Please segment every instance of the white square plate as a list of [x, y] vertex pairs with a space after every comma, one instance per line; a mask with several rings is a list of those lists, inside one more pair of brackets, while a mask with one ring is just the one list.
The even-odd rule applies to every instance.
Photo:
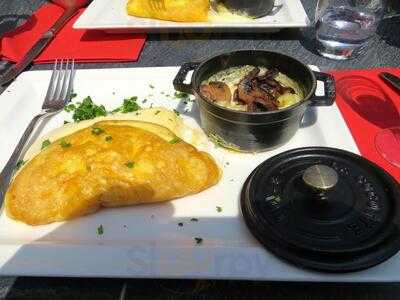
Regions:
[[183, 31], [190, 32], [194, 31], [211, 32], [252, 32], [256, 31], [269, 32], [273, 32], [285, 28], [299, 28], [309, 26], [309, 20], [300, 0], [277, 0], [275, 12], [268, 16], [244, 23], [222, 23], [200, 22], [192, 23], [176, 22], [139, 18], [127, 15], [126, 10], [126, 6], [127, 0], [94, 0], [74, 24], [74, 28], [79, 29], [97, 29], [104, 30], [108, 32], [142, 32], [146, 33], [167, 32], [176, 32]]
[[[261, 280], [310, 281], [400, 281], [400, 255], [395, 256], [381, 265], [362, 272], [345, 274], [325, 274], [302, 270], [277, 258], [265, 250], [250, 234], [242, 218], [239, 203], [240, 190], [246, 178], [255, 167], [271, 156], [290, 149], [307, 146], [326, 146], [340, 148], [357, 153], [357, 148], [336, 105], [329, 107], [319, 107], [307, 113], [317, 115], [317, 123], [301, 129], [289, 143], [274, 151], [258, 154], [236, 154], [211, 146], [210, 151], [223, 168], [223, 176], [219, 184], [199, 194], [165, 203], [103, 210], [97, 213], [70, 221], [43, 226], [31, 227], [8, 218], [3, 211], [0, 217], [0, 275], [72, 276], [95, 277], [180, 278], [252, 279]], [[74, 89], [79, 96], [73, 101], [78, 101], [89, 94], [98, 103], [104, 104], [109, 109], [119, 106], [123, 98], [137, 96], [141, 99], [148, 98], [143, 107], [153, 105], [179, 109], [186, 123], [199, 128], [197, 107], [182, 107], [182, 103], [165, 96], [174, 93], [172, 81], [179, 68], [173, 67], [157, 68], [106, 69], [77, 70]], [[40, 109], [50, 77], [51, 71], [24, 72], [0, 97], [0, 168], [4, 166], [29, 121]], [[64, 120], [70, 119], [70, 115], [63, 111], [46, 123], [39, 135], [43, 135], [55, 128], [62, 126]], [[202, 245], [196, 245], [194, 237], [204, 238]], [[104, 235], [97, 235], [98, 226], [103, 225]], [[216, 206], [222, 207], [222, 212], [217, 212]], [[190, 218], [198, 218], [198, 222], [191, 222]], [[177, 225], [181, 222], [185, 223], [182, 228]]]

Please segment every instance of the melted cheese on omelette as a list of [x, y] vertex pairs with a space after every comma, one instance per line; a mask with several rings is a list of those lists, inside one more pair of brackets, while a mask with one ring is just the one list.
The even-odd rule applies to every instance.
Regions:
[[[213, 145], [202, 130], [194, 126], [189, 126], [188, 122], [184, 122], [181, 117], [177, 115], [174, 111], [161, 107], [155, 107], [138, 110], [140, 111], [128, 113], [117, 113], [108, 115], [104, 117], [98, 117], [94, 119], [82, 121], [77, 123], [69, 123], [62, 126], [51, 131], [40, 139], [36, 140], [28, 150], [24, 157], [23, 161], [29, 161], [36, 155], [41, 152], [42, 142], [49, 139], [51, 142], [90, 126], [97, 122], [109, 120], [131, 120], [152, 123], [165, 127], [171, 131], [177, 136], [198, 149], [209, 152], [213, 147]], [[22, 166], [20, 170], [24, 167]]]

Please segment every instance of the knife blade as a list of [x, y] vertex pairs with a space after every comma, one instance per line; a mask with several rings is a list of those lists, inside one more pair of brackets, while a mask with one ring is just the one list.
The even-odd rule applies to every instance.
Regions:
[[379, 74], [379, 77], [392, 86], [399, 92], [400, 92], [400, 77], [397, 76], [393, 74], [385, 72], [383, 72]]
[[22, 60], [11, 67], [6, 71], [4, 75], [0, 76], [0, 86], [4, 85], [8, 83], [17, 77], [25, 68], [31, 64], [33, 60], [37, 57], [55, 36], [57, 33], [69, 19], [70, 19], [78, 12], [79, 8], [73, 8], [69, 9], [66, 9], [63, 14], [50, 29], [41, 36], [41, 37], [26, 54]]

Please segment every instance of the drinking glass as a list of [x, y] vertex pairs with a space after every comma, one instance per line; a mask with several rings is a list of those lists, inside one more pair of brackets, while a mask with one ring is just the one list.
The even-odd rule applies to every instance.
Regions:
[[367, 46], [370, 39], [376, 31], [379, 23], [382, 18], [384, 10], [384, 0], [319, 0], [317, 7], [315, 19], [317, 48], [318, 52], [323, 56], [333, 59], [343, 60], [355, 57], [363, 52]]
[[400, 126], [398, 127], [389, 128], [379, 131], [375, 138], [375, 145], [377, 150], [381, 155], [384, 158], [393, 165], [400, 168]]

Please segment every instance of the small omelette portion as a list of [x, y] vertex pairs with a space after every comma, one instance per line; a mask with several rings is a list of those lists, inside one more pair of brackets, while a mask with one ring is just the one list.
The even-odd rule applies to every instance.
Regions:
[[165, 127], [153, 123], [124, 120], [109, 120], [95, 123], [88, 127], [61, 138], [53, 142], [27, 163], [14, 179], [5, 197], [5, 206], [8, 216], [31, 225], [37, 225], [66, 220], [92, 213], [103, 207], [113, 207], [165, 201], [196, 193], [215, 185], [220, 179], [220, 170], [212, 157], [185, 142]]
[[128, 14], [139, 17], [166, 20], [178, 22], [198, 22], [207, 21], [210, 8], [210, 0], [150, 0], [129, 0], [126, 8]]

